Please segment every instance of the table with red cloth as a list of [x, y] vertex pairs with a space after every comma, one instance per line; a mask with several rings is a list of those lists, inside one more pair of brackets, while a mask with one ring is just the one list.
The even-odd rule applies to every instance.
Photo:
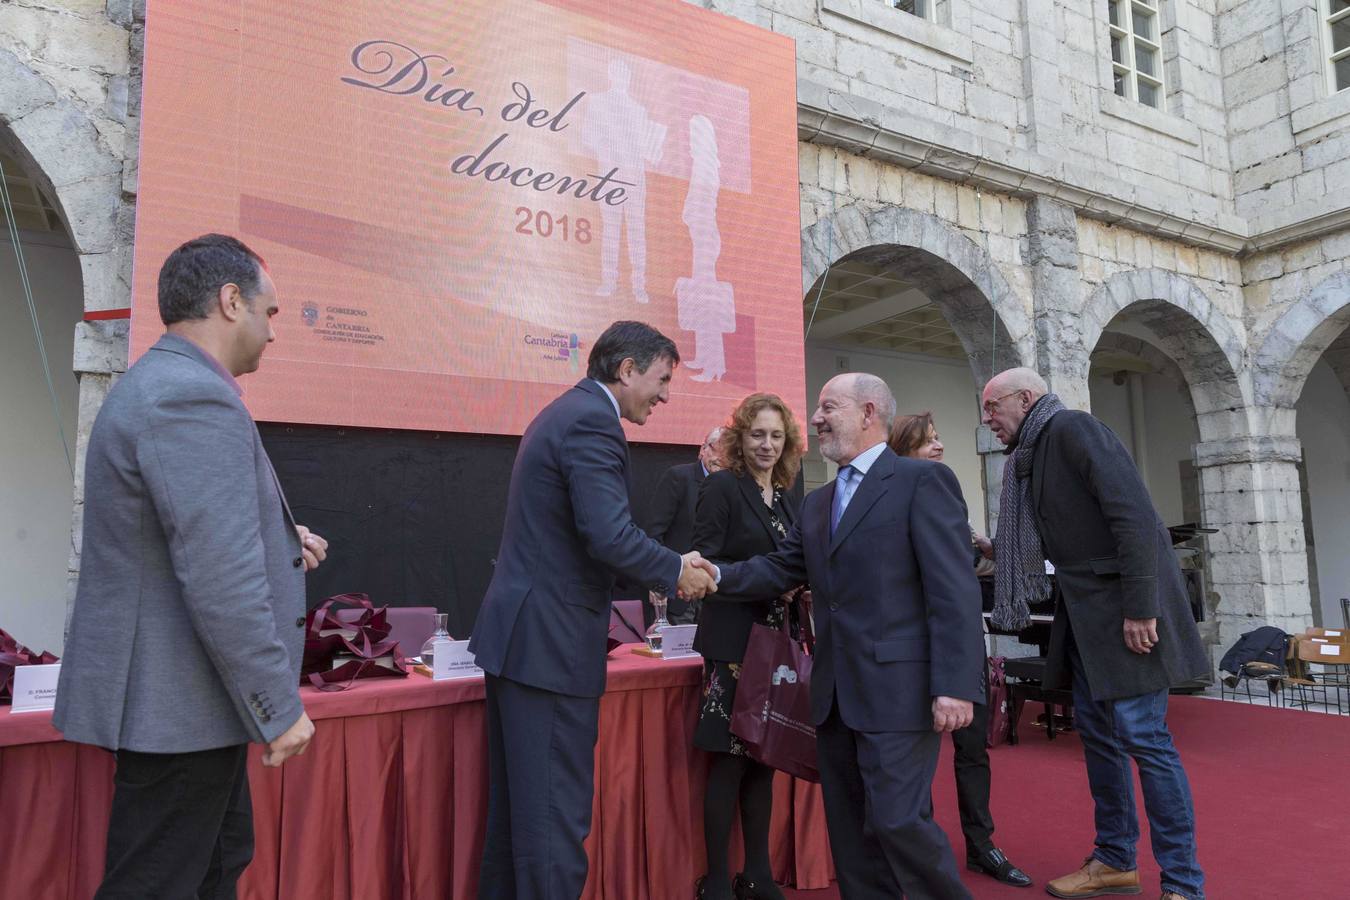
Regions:
[[[309, 751], [278, 769], [261, 766], [261, 746], [253, 746], [249, 766], [254, 811], [255, 857], [239, 884], [243, 900], [474, 898], [488, 807], [484, 688], [482, 679], [440, 681], [414, 676], [363, 680], [346, 692], [326, 693], [303, 687], [300, 694], [317, 730]], [[701, 659], [655, 660], [632, 655], [626, 646], [614, 652], [600, 714], [592, 830], [586, 843], [591, 873], [582, 897], [615, 900], [680, 900], [692, 896], [694, 879], [703, 872], [702, 799], [708, 759], [691, 745], [699, 700]], [[0, 884], [25, 900], [84, 900], [92, 895], [102, 874], [114, 761], [108, 751], [63, 741], [47, 713], [14, 713], [0, 706]], [[776, 880], [805, 888], [823, 888], [833, 879], [819, 787], [779, 774], [775, 783], [771, 847]]]

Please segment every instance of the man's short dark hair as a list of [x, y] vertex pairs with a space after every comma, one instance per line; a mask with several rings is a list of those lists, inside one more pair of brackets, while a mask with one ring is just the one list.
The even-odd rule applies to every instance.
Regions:
[[587, 376], [605, 384], [619, 381], [618, 371], [624, 359], [632, 357], [639, 372], [645, 373], [652, 363], [659, 358], [668, 358], [674, 366], [681, 361], [675, 342], [645, 323], [634, 321], [618, 321], [611, 324], [596, 341], [589, 354]]
[[202, 236], [181, 245], [168, 256], [160, 271], [158, 281], [158, 300], [161, 319], [166, 326], [182, 321], [206, 319], [221, 289], [226, 284], [236, 284], [246, 300], [251, 301], [259, 291], [263, 259], [235, 237], [214, 233]]

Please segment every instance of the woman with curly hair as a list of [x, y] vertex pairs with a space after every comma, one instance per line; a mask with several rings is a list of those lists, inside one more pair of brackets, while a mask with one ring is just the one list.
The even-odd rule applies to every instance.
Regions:
[[[783, 894], [772, 879], [768, 846], [774, 770], [749, 758], [743, 745], [729, 729], [736, 687], [753, 623], [780, 628], [788, 611], [778, 596], [739, 596], [716, 592], [705, 598], [694, 647], [704, 658], [703, 700], [694, 738], [695, 745], [713, 755], [704, 802], [704, 824], [708, 869], [696, 888], [699, 900], [783, 899]], [[800, 503], [789, 492], [796, 480], [805, 446], [800, 428], [787, 405], [776, 395], [758, 392], [743, 399], [722, 434], [722, 456], [728, 467], [709, 476], [702, 486], [696, 512], [693, 549], [717, 562], [736, 562], [774, 551], [789, 534], [799, 515]], [[738, 799], [745, 847], [745, 869], [732, 880], [728, 860], [731, 829]]]

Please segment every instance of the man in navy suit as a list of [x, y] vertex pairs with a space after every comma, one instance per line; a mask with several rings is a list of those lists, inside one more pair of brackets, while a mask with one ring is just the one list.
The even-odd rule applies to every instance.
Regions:
[[981, 601], [971, 562], [966, 507], [955, 475], [941, 463], [897, 457], [885, 444], [896, 403], [886, 383], [871, 374], [851, 373], [834, 377], [823, 389], [813, 419], [822, 454], [840, 466], [836, 482], [807, 496], [800, 520], [776, 553], [721, 567], [718, 588], [732, 595], [774, 595], [808, 580], [812, 589], [816, 644], [811, 694], [827, 823], [842, 898], [849, 899], [967, 900], [947, 838], [932, 818], [931, 789], [943, 734], [968, 725], [984, 694]]
[[632, 520], [628, 502], [629, 453], [620, 417], [641, 426], [658, 404], [668, 401], [669, 383], [679, 358], [675, 343], [644, 323], [623, 321], [612, 324], [598, 339], [589, 356], [588, 376], [541, 411], [524, 433], [513, 468], [498, 562], [473, 631], [470, 649], [485, 672], [490, 783], [487, 834], [479, 887], [479, 898], [576, 900], [585, 885], [588, 861], [582, 844], [589, 831], [593, 798], [593, 763], [600, 697], [605, 688], [610, 595], [617, 574], [652, 590], [697, 598], [714, 589], [710, 565], [695, 553], [680, 555], [647, 536]]

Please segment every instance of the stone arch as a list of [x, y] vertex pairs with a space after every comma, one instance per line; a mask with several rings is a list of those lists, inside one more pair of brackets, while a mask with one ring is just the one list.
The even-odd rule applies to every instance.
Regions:
[[47, 195], [60, 216], [79, 257], [83, 279], [86, 311], [127, 306], [129, 273], [124, 271], [117, 224], [122, 204], [122, 161], [103, 145], [91, 120], [70, 100], [60, 95], [46, 80], [10, 51], [0, 49], [0, 117], [0, 139]]
[[854, 258], [886, 269], [909, 281], [925, 285], [925, 292], [940, 306], [967, 353], [979, 388], [998, 370], [1032, 363], [1034, 335], [1028, 311], [987, 252], [963, 233], [932, 214], [894, 206], [866, 210], [850, 205], [802, 230], [804, 291], [808, 291], [833, 263]]
[[1343, 271], [1327, 277], [1283, 312], [1266, 333], [1253, 357], [1253, 387], [1257, 403], [1279, 409], [1292, 409], [1296, 404], [1314, 364], [1350, 326], [1350, 271]]
[[1109, 322], [1127, 310], [1151, 331], [1158, 349], [1177, 365], [1190, 394], [1202, 441], [1247, 434], [1246, 413], [1249, 406], [1242, 379], [1243, 340], [1225, 314], [1215, 306], [1202, 289], [1188, 279], [1175, 273], [1155, 268], [1120, 272], [1101, 284], [1088, 299], [1082, 311], [1081, 328], [1084, 346], [1088, 353], [1096, 347]]
[[1118, 332], [1107, 331], [1102, 333], [1093, 350], [1104, 350], [1127, 354], [1137, 357], [1146, 363], [1157, 373], [1167, 378], [1177, 389], [1190, 416], [1195, 419], [1195, 406], [1185, 375], [1176, 361], [1151, 342], [1139, 337]]

